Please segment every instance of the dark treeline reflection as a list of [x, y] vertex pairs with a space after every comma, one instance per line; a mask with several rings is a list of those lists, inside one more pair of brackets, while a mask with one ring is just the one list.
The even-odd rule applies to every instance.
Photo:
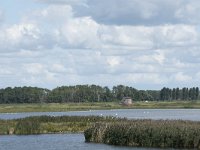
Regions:
[[189, 88], [185, 87], [181, 89], [179, 88], [174, 88], [172, 89], [164, 87], [163, 89], [159, 90], [138, 90], [132, 87], [122, 85], [114, 86], [112, 88], [97, 86], [99, 85], [77, 85], [75, 86], [66, 86], [58, 87], [52, 90], [42, 88], [34, 87], [13, 87], [15, 88], [8, 87], [4, 89], [0, 89], [0, 103], [38, 103], [55, 103], [78, 102], [101, 102], [120, 101], [124, 97], [131, 97], [135, 101], [162, 101], [169, 100], [167, 101], [178, 100], [199, 100], [199, 88], [197, 87]]

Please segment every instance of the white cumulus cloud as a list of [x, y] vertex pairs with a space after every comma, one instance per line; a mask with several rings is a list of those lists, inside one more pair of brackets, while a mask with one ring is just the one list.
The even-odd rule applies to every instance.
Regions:
[[169, 86], [190, 85], [194, 86], [199, 84], [200, 50], [199, 40], [200, 41], [199, 19], [198, 11], [199, 5], [198, 1], [179, 0], [175, 1], [169, 0], [146, 0], [142, 1], [136, 0], [101, 0], [35, 0], [35, 4], [41, 7], [29, 9], [27, 14], [25, 10], [19, 21], [18, 19], [8, 23], [4, 22], [0, 27], [0, 74], [2, 87], [8, 86], [29, 85], [48, 87], [52, 88], [60, 85], [83, 84], [92, 84], [109, 85], [124, 84], [141, 88], [153, 87], [160, 88], [163, 86]]

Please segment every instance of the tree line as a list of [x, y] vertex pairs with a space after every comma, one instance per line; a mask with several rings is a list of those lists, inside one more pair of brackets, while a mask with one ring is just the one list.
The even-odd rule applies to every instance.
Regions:
[[131, 97], [135, 101], [151, 101], [180, 100], [199, 100], [199, 87], [187, 88], [186, 87], [181, 89], [177, 88], [170, 89], [165, 87], [160, 90], [138, 90], [132, 87], [121, 85], [113, 86], [112, 88], [104, 87], [96, 85], [76, 85], [74, 86], [64, 86], [58, 87], [52, 90], [47, 89], [43, 88], [33, 87], [13, 87], [15, 88], [8, 87], [0, 90], [0, 104], [19, 103], [56, 103], [79, 102], [101, 102], [120, 101], [124, 97]]
[[199, 89], [198, 87], [188, 88], [185, 87], [181, 89], [177, 88], [174, 88], [172, 89], [164, 87], [165, 88], [161, 89], [160, 94], [160, 100], [198, 100], [199, 98]]

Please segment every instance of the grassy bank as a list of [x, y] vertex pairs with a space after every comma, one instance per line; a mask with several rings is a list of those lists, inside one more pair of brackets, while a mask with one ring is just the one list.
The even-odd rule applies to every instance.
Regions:
[[110, 123], [98, 123], [93, 126], [85, 131], [85, 136], [86, 142], [90, 142], [103, 143], [113, 145], [125, 146], [142, 147], [146, 147], [169, 148], [195, 148], [200, 149], [200, 122], [182, 121], [165, 121], [161, 120], [157, 121], [149, 120], [133, 120], [129, 121]]
[[165, 109], [170, 108], [200, 108], [200, 102], [198, 101], [178, 101], [168, 102], [170, 101], [162, 102], [158, 102], [152, 101], [154, 102], [133, 102], [133, 105], [127, 107], [127, 106], [118, 105], [120, 104], [117, 102], [91, 103], [60, 103], [38, 104], [0, 104], [0, 113], [7, 113], [26, 112], [57, 112], [64, 111], [62, 112], [69, 111], [90, 110], [110, 109], [140, 109], [145, 108], [152, 109], [161, 108]]
[[76, 116], [63, 116], [59, 117], [43, 116], [40, 116], [36, 117], [29, 117], [21, 119], [7, 120], [0, 120], [0, 135], [15, 134], [37, 134], [56, 133], [66, 133], [70, 132], [71, 133], [73, 132], [78, 133], [82, 132], [97, 122], [115, 122], [120, 119], [118, 119], [110, 117], [87, 116], [80, 116], [82, 117]]

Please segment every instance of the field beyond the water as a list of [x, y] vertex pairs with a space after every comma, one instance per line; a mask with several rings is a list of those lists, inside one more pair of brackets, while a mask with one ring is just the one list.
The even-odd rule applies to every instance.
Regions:
[[130, 106], [123, 106], [118, 103], [120, 102], [104, 102], [84, 103], [52, 103], [32, 104], [0, 104], [0, 113], [8, 113], [27, 112], [58, 112], [77, 111], [95, 110], [118, 109], [171, 109], [188, 109], [186, 108], [192, 109], [196, 109], [200, 108], [200, 101], [169, 101], [161, 102], [153, 101], [151, 102], [135, 102]]

